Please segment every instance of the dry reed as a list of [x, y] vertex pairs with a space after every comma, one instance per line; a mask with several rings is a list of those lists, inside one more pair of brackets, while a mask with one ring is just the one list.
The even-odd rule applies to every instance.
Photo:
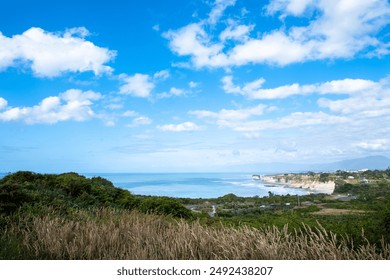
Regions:
[[164, 217], [123, 211], [116, 211], [104, 209], [96, 212], [93, 218], [85, 212], [79, 211], [72, 220], [49, 215], [41, 217], [37, 217], [15, 224], [8, 228], [5, 234], [19, 236], [22, 241], [23, 248], [32, 258], [39, 259], [138, 259], [145, 260], [150, 259], [197, 260], [222, 259], [226, 260], [247, 259], [307, 260], [328, 259], [346, 259], [350, 260], [359, 259], [390, 259], [390, 245], [382, 243], [380, 250], [370, 243], [354, 248], [352, 241], [345, 237], [339, 237], [319, 226], [315, 229], [305, 226], [302, 230], [290, 233], [286, 225], [282, 230], [275, 227], [261, 230], [251, 228], [244, 226], [237, 229], [222, 226], [218, 228], [204, 226], [197, 222], [192, 223], [185, 221], [170, 221]]

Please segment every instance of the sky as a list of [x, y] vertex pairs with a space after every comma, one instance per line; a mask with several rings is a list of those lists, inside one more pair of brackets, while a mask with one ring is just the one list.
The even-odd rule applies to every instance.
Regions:
[[104, 0], [31, 1], [15, 0], [2, 3], [0, 13], [0, 172], [27, 170], [39, 172], [190, 172], [256, 170], [257, 165], [276, 162], [295, 163], [323, 163], [374, 155], [390, 156], [390, 3], [386, 0], [191, 0], [144, 1]]

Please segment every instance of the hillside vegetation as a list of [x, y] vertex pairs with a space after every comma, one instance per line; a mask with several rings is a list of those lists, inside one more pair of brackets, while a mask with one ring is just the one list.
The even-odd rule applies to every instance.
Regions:
[[[99, 177], [89, 179], [74, 173], [56, 175], [18, 172], [6, 176], [0, 182], [0, 259], [390, 259], [389, 232], [390, 227], [389, 194], [389, 184], [366, 186], [366, 191], [362, 193], [361, 186], [355, 186], [360, 198], [345, 202], [331, 199], [325, 195], [315, 195], [301, 197], [301, 201], [312, 201], [310, 206], [293, 206], [296, 196], [276, 196], [271, 193], [269, 197], [240, 198], [232, 194], [213, 200], [176, 199], [164, 197], [144, 197], [132, 195], [127, 191], [113, 186], [111, 182]], [[184, 204], [216, 204], [218, 208], [215, 218], [204, 213], [193, 213]], [[352, 209], [364, 211], [351, 215], [313, 215], [322, 209]], [[340, 183], [335, 188], [339, 191], [350, 187]], [[374, 192], [369, 196], [371, 186]]]

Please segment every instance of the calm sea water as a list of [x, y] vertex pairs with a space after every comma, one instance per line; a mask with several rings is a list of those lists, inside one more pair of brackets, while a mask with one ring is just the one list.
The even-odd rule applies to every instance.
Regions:
[[[273, 187], [266, 187], [259, 181], [252, 180], [252, 174], [246, 173], [144, 173], [140, 174], [132, 173], [86, 173], [81, 174], [89, 178], [96, 176], [100, 176], [112, 182], [115, 186], [129, 190], [132, 194], [176, 197], [195, 198], [216, 198], [231, 193], [241, 197], [264, 196], [268, 196], [269, 190], [275, 194], [284, 195], [290, 194], [293, 195], [303, 195], [308, 194], [308, 190], [300, 189], [286, 188], [281, 186]], [[7, 174], [0, 173], [0, 179]]]
[[306, 190], [281, 187], [266, 187], [259, 181], [252, 180], [252, 174], [242, 173], [161, 173], [157, 174], [109, 173], [89, 173], [84, 175], [87, 177], [100, 176], [109, 180], [116, 186], [128, 190], [133, 194], [194, 198], [216, 198], [227, 194], [232, 193], [238, 196], [248, 197], [257, 196], [268, 196], [269, 190], [275, 194], [285, 195], [287, 194], [296, 195], [294, 194], [302, 195], [309, 194]]

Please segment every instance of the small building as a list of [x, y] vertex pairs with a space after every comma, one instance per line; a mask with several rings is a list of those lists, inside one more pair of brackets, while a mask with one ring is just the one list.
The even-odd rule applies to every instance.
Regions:
[[365, 178], [362, 178], [360, 181], [360, 183], [364, 184], [368, 184], [369, 182], [370, 181]]

